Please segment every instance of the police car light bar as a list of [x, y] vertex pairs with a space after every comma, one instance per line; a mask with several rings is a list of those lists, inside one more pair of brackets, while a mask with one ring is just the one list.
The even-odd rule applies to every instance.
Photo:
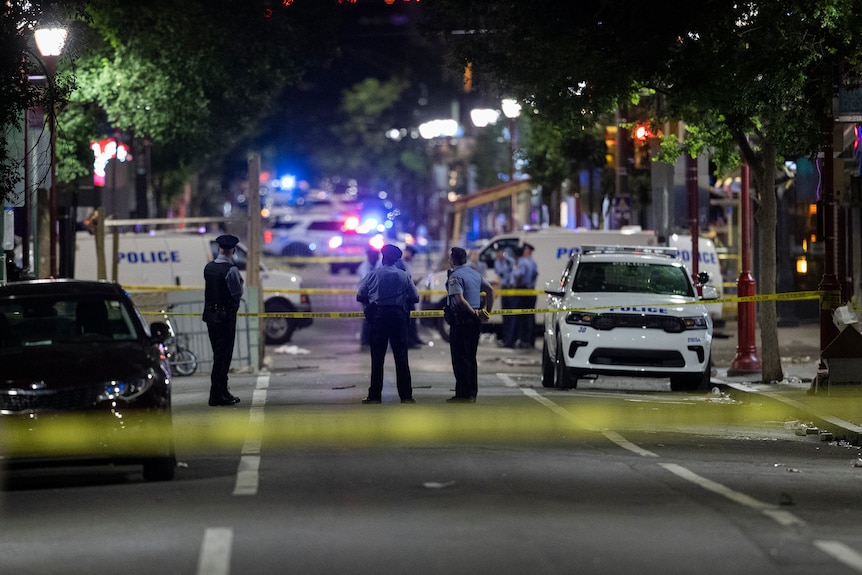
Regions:
[[608, 254], [617, 253], [646, 254], [661, 255], [674, 258], [678, 255], [678, 248], [658, 246], [633, 246], [611, 245], [583, 245], [581, 248], [581, 254], [594, 253]]

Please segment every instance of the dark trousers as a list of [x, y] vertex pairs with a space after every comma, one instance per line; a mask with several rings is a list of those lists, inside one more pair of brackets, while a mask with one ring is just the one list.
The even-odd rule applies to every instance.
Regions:
[[391, 345], [396, 368], [396, 384], [400, 400], [412, 399], [412, 383], [408, 357], [408, 328], [409, 316], [407, 311], [399, 307], [379, 307], [369, 322], [369, 335], [371, 359], [371, 374], [368, 398], [375, 399], [381, 399], [384, 373], [384, 364], [387, 348]]
[[236, 314], [229, 314], [223, 321], [206, 323], [213, 354], [213, 364], [211, 374], [210, 400], [220, 400], [226, 398], [228, 393], [228, 374], [232, 359], [236, 330]]
[[[513, 347], [519, 337], [516, 331], [517, 320], [519, 316], [511, 315], [503, 315], [502, 320], [502, 343], [506, 346]], [[501, 305], [503, 309], [514, 309], [518, 307], [518, 296], [501, 296]], [[507, 287], [505, 289], [512, 289]]]
[[469, 321], [463, 324], [450, 326], [450, 351], [455, 381], [455, 396], [461, 398], [476, 398], [478, 390], [478, 377], [477, 354], [481, 329], [481, 324], [477, 321]]
[[[523, 315], [514, 316], [517, 320], [517, 339], [520, 340], [522, 346], [533, 347], [535, 343], [536, 336], [535, 329], [535, 314], [521, 314]], [[529, 296], [520, 296], [518, 307], [521, 309], [534, 309], [536, 305], [537, 296], [531, 295]]]

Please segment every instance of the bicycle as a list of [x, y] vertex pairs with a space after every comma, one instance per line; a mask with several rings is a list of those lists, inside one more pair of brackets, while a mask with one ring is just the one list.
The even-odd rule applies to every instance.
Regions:
[[171, 320], [169, 312], [175, 306], [171, 305], [167, 310], [162, 310], [164, 321], [168, 328], [169, 336], [164, 342], [167, 352], [167, 358], [173, 372], [180, 376], [190, 376], [195, 373], [198, 364], [196, 356], [192, 351], [183, 345], [187, 340], [187, 336], [183, 335], [178, 335]]

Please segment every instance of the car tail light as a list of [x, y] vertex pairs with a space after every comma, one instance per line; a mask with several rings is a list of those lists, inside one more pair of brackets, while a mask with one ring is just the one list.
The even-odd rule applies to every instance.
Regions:
[[271, 230], [267, 230], [265, 231], [264, 232], [264, 243], [268, 243], [267, 244], [271, 243], [273, 238], [273, 234]]

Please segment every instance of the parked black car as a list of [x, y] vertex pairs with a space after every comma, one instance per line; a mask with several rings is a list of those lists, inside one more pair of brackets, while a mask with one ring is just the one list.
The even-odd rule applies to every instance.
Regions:
[[168, 327], [161, 323], [147, 324], [123, 287], [113, 283], [72, 280], [37, 280], [0, 286], [0, 443], [3, 466], [11, 466], [108, 462], [116, 464], [143, 464], [143, 475], [148, 482], [173, 479], [176, 465], [171, 416], [171, 375], [163, 344]]

